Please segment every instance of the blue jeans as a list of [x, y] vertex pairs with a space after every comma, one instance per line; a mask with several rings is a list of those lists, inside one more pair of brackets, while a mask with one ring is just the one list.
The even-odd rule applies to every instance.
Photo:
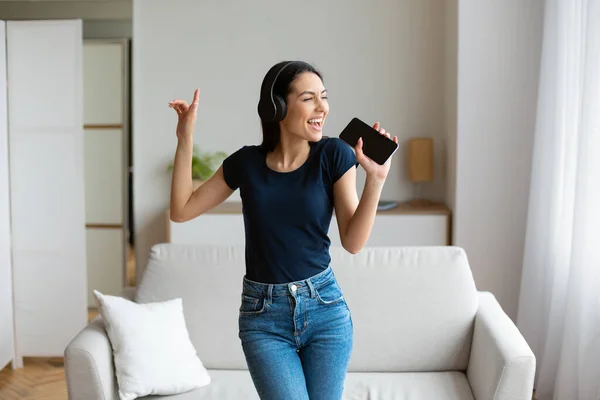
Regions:
[[239, 336], [251, 376], [261, 400], [340, 400], [342, 396], [345, 378], [353, 344], [353, 326], [350, 311], [330, 267], [324, 271], [306, 280], [281, 284], [266, 284], [254, 282], [244, 278], [241, 304], [239, 312]]

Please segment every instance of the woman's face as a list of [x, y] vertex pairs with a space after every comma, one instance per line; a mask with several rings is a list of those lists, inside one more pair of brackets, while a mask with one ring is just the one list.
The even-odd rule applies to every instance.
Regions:
[[329, 105], [327, 101], [327, 93], [319, 76], [310, 72], [305, 72], [298, 75], [291, 85], [291, 90], [287, 98], [287, 112], [285, 117], [281, 122], [282, 133], [290, 134], [309, 141], [314, 142], [319, 141], [322, 137], [322, 128], [329, 110]]

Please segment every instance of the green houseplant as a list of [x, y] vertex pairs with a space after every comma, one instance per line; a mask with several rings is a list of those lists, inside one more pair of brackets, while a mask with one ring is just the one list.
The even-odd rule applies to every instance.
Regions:
[[[216, 171], [227, 156], [225, 152], [221, 151], [211, 152], [199, 152], [197, 145], [194, 144], [192, 158], [192, 178], [194, 182], [194, 188], [199, 186], [210, 178]], [[173, 170], [173, 162], [171, 162], [168, 167], [169, 172]]]

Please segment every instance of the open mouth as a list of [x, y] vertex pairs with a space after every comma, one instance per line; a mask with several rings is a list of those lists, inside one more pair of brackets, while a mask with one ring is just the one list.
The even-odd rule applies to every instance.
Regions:
[[312, 126], [313, 127], [318, 128], [322, 127], [323, 122], [323, 118], [319, 118], [315, 119], [312, 119], [308, 120], [308, 124]]

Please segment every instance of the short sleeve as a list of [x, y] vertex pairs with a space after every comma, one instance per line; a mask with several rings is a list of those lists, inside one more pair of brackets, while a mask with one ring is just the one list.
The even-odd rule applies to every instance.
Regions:
[[336, 182], [351, 168], [359, 165], [356, 159], [356, 156], [352, 147], [337, 137], [329, 139], [327, 155], [329, 160], [328, 164], [329, 174], [333, 184]]
[[227, 185], [233, 190], [235, 190], [239, 188], [242, 182], [242, 175], [243, 169], [241, 168], [245, 165], [244, 161], [244, 157], [246, 153], [246, 145], [232, 154], [225, 158], [222, 165], [223, 171], [224, 179]]

